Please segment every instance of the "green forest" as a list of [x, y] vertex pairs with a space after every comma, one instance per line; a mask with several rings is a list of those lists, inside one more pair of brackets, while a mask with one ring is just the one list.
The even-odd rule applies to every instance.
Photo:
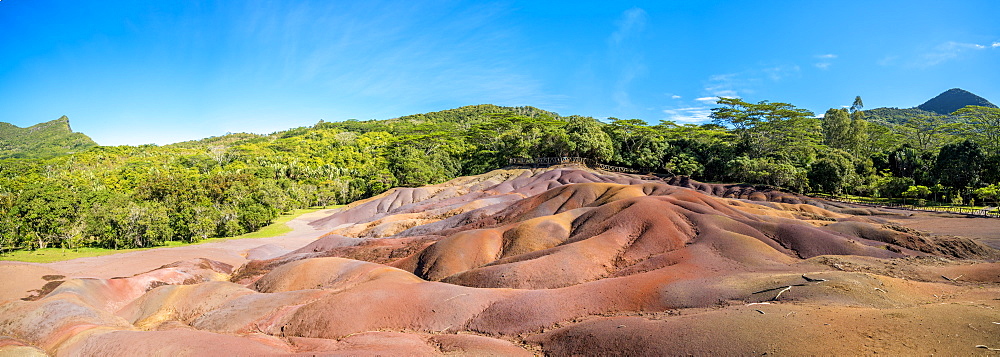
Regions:
[[873, 197], [904, 197], [960, 203], [996, 202], [1000, 183], [1000, 108], [970, 105], [947, 115], [913, 109], [879, 109], [865, 112], [860, 96], [850, 108], [832, 109], [820, 116], [791, 104], [765, 101], [754, 103], [734, 98], [720, 98], [712, 112], [713, 123], [699, 125], [612, 118], [603, 121], [583, 116], [565, 116], [531, 107], [473, 106], [384, 120], [325, 122], [266, 135], [240, 133], [162, 146], [75, 146], [56, 154], [48, 144], [44, 155], [8, 154], [0, 162], [0, 245], [5, 251], [51, 247], [100, 247], [118, 249], [161, 245], [168, 241], [195, 242], [207, 238], [239, 235], [267, 225], [281, 213], [300, 208], [349, 203], [400, 186], [420, 186], [505, 167], [510, 158], [576, 156], [611, 165], [690, 177], [705, 182], [742, 182], [772, 186], [800, 193], [852, 194]]

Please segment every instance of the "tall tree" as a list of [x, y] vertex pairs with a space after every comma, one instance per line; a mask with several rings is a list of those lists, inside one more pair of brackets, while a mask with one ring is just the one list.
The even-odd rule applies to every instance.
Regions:
[[962, 129], [973, 140], [980, 144], [988, 152], [995, 153], [1000, 152], [1000, 108], [996, 108], [981, 106], [967, 106], [951, 114], [964, 118], [966, 122]]
[[857, 112], [861, 112], [864, 106], [862, 99], [860, 96], [856, 96], [856, 97], [850, 108], [850, 111], [852, 114]]
[[920, 114], [908, 119], [906, 123], [895, 127], [898, 132], [915, 148], [923, 153], [935, 151], [942, 146], [954, 140], [951, 134], [956, 129], [955, 125], [950, 124], [946, 121], [944, 116], [933, 114]]
[[721, 107], [713, 108], [710, 116], [716, 124], [732, 127], [749, 155], [754, 156], [777, 156], [787, 160], [804, 160], [822, 139], [822, 135], [819, 122], [812, 117], [813, 113], [787, 103], [763, 101], [756, 103], [749, 103], [737, 98], [720, 98], [717, 102]]
[[689, 124], [679, 125], [670, 121], [662, 121], [653, 128], [662, 134], [667, 141], [669, 146], [664, 159], [667, 170], [675, 174], [695, 176], [702, 180], [711, 180], [718, 181], [725, 180], [728, 175], [728, 164], [735, 156], [735, 135], [725, 128], [715, 124], [705, 124], [701, 125]]
[[845, 151], [834, 149], [821, 152], [817, 160], [811, 165], [808, 177], [813, 190], [821, 192], [840, 193], [848, 183], [854, 181], [855, 171], [851, 155]]
[[758, 184], [765, 184], [800, 192], [805, 191], [808, 187], [808, 174], [805, 169], [794, 166], [790, 164], [776, 161], [772, 158], [768, 157], [757, 157], [739, 156], [729, 162], [732, 178], [744, 182]]
[[657, 168], [662, 167], [662, 156], [668, 145], [662, 136], [645, 122], [638, 119], [631, 119], [625, 120], [613, 118], [611, 124], [604, 128], [616, 146], [614, 152], [614, 162], [624, 166], [651, 168]]
[[981, 168], [985, 160], [985, 156], [979, 145], [970, 140], [966, 140], [960, 143], [949, 144], [942, 147], [934, 166], [935, 172], [940, 182], [945, 185], [963, 191], [978, 185], [980, 181], [980, 174]]
[[891, 170], [897, 177], [903, 177], [914, 178], [918, 171], [926, 170], [927, 164], [919, 150], [914, 148], [908, 144], [904, 145], [891, 152], [888, 158]]
[[830, 108], [825, 114], [822, 121], [822, 127], [824, 135], [824, 144], [833, 148], [845, 150], [856, 145], [855, 141], [852, 137], [852, 121], [847, 110], [843, 109], [834, 109]]
[[565, 117], [567, 124], [565, 128], [569, 140], [568, 144], [569, 154], [572, 156], [577, 156], [589, 158], [601, 161], [608, 161], [614, 156], [614, 144], [611, 138], [602, 128], [605, 125], [591, 117], [574, 116]]
[[851, 122], [849, 131], [850, 145], [844, 149], [857, 156], [867, 156], [872, 152], [866, 151], [865, 143], [868, 142], [870, 134], [870, 126], [866, 119], [863, 109], [864, 105], [860, 96], [856, 96], [855, 100], [850, 108], [850, 118]]

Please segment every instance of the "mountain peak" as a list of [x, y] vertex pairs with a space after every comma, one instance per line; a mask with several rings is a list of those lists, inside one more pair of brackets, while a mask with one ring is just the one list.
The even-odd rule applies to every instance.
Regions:
[[917, 107], [919, 109], [944, 115], [948, 115], [957, 110], [969, 105], [973, 105], [991, 107], [997, 107], [984, 98], [962, 89], [958, 88], [952, 88], [925, 102]]
[[93, 140], [84, 134], [72, 132], [68, 117], [63, 116], [57, 119], [23, 128], [7, 123], [0, 123], [0, 159], [7, 158], [47, 158], [81, 151], [97, 145]]

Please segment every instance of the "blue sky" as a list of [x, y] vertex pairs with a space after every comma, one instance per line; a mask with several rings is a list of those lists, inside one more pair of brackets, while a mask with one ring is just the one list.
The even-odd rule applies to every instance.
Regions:
[[26, 126], [68, 115], [74, 128], [104, 145], [165, 144], [234, 132], [267, 133], [327, 120], [381, 119], [475, 104], [530, 105], [567, 115], [703, 122], [717, 95], [785, 102], [820, 113], [829, 108], [847, 105], [860, 94], [867, 107], [912, 107], [950, 88], [959, 87], [1000, 103], [1000, 2], [996, 1], [514, 1], [264, 1], [104, 0], [100, 1], [0, 0], [0, 121]]

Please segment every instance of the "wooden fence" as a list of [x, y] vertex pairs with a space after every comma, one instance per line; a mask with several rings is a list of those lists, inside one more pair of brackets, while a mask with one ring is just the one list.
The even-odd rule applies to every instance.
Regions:
[[935, 206], [921, 206], [891, 202], [882, 202], [871, 200], [852, 198], [834, 197], [824, 197], [824, 199], [840, 202], [878, 207], [900, 209], [929, 212], [939, 212], [960, 214], [985, 217], [1000, 218], [1000, 211], [995, 207], [976, 208], [968, 207], [961, 207], [947, 206], [943, 207]]
[[540, 157], [538, 158], [509, 158], [509, 163], [512, 165], [547, 165], [570, 164], [576, 163], [579, 164], [587, 164], [588, 162], [592, 162], [595, 160], [581, 157]]

